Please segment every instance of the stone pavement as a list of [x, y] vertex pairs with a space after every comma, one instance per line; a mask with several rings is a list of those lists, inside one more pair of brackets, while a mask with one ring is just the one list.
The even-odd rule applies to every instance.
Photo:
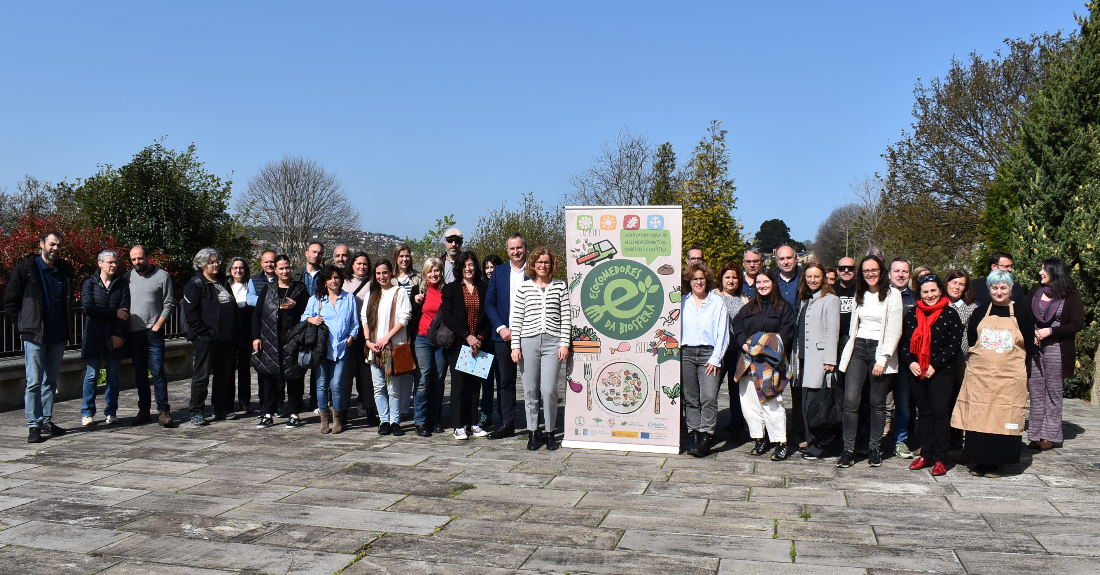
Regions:
[[[284, 574], [527, 574], [531, 573], [792, 574], [900, 574], [922, 572], [961, 574], [1055, 573], [1059, 575], [1100, 574], [1100, 409], [1081, 401], [1066, 401], [1066, 448], [1038, 454], [1025, 449], [1024, 460], [1003, 479], [974, 478], [959, 466], [940, 478], [907, 470], [908, 460], [889, 459], [877, 470], [861, 462], [839, 471], [832, 460], [775, 462], [748, 456], [748, 444], [721, 450], [708, 458], [583, 450], [526, 451], [524, 439], [455, 441], [449, 436], [386, 438], [360, 426], [338, 436], [321, 436], [315, 415], [300, 429], [255, 429], [253, 418], [194, 427], [127, 426], [137, 401], [132, 388], [121, 395], [122, 426], [79, 428], [79, 399], [57, 404], [55, 421], [72, 432], [38, 445], [28, 445], [22, 410], [11, 410], [0, 415], [0, 574], [215, 575], [233, 572]], [[172, 405], [186, 406], [187, 382], [171, 383]]]

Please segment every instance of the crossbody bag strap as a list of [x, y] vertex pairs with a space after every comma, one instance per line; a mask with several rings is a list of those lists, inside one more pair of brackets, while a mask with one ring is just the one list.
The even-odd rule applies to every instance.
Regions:
[[[391, 307], [391, 312], [390, 316], [389, 329], [392, 330], [394, 326], [395, 322], [396, 304], [396, 300], [397, 296], [395, 292]], [[398, 289], [403, 289], [402, 287]]]

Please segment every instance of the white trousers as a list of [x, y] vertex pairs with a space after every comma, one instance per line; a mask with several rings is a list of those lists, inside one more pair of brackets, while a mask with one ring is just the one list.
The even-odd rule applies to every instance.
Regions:
[[770, 441], [780, 443], [786, 443], [786, 425], [785, 410], [781, 403], [781, 394], [761, 404], [750, 374], [746, 373], [738, 382], [740, 402], [744, 418], [748, 426], [750, 435], [754, 439], [763, 439], [766, 429]]

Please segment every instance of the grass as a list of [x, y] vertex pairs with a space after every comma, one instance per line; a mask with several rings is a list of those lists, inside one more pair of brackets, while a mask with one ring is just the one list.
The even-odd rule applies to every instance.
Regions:
[[773, 529], [772, 538], [774, 539], [778, 539], [778, 520], [777, 518], [773, 518]]
[[794, 540], [791, 540], [790, 551], [791, 562], [794, 563], [796, 562], [797, 552], [795, 548], [795, 544]]
[[463, 492], [472, 489], [476, 489], [476, 485], [469, 483], [464, 483], [452, 488], [449, 494], [449, 497], [454, 498]]
[[803, 507], [803, 511], [799, 516], [799, 517], [808, 522], [812, 515], [808, 512], [807, 507], [804, 503]]

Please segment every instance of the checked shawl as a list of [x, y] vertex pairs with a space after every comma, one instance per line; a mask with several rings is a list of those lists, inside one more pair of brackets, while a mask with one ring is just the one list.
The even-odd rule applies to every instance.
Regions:
[[789, 382], [790, 377], [789, 366], [785, 356], [783, 342], [778, 333], [757, 332], [749, 340], [749, 353], [743, 353], [735, 373], [735, 377], [738, 381], [745, 373], [750, 373], [760, 402], [765, 402], [781, 394]]

